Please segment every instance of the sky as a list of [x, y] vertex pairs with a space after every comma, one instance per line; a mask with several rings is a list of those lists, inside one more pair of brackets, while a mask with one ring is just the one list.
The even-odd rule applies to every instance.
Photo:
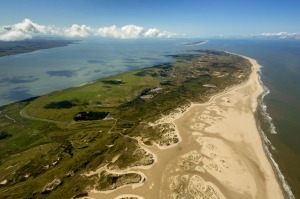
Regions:
[[[46, 34], [63, 35], [73, 37], [81, 37], [92, 36], [126, 38], [151, 37], [202, 37], [256, 35], [296, 38], [300, 38], [300, 0], [247, 0], [174, 0], [170, 1], [166, 0], [0, 0], [0, 40], [9, 39], [12, 35], [16, 38], [25, 32], [24, 38], [28, 38], [35, 34]], [[23, 23], [27, 20], [27, 27], [29, 21], [36, 25], [44, 26], [49, 29], [41, 33], [39, 29], [29, 32], [19, 27], [19, 29], [15, 28], [15, 24]], [[74, 24], [78, 26], [72, 28]], [[55, 30], [50, 31], [51, 27]]]

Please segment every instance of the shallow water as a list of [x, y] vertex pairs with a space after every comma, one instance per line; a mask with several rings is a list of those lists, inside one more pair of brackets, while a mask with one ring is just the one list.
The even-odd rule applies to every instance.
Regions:
[[157, 41], [145, 40], [84, 40], [77, 44], [73, 44], [66, 47], [47, 49], [24, 54], [8, 56], [0, 58], [0, 97], [0, 105], [26, 99], [31, 97], [48, 93], [57, 90], [79, 85], [96, 80], [102, 77], [127, 71], [151, 66], [155, 64], [168, 62], [172, 59], [164, 55], [175, 54], [184, 49], [184, 46], [178, 45], [178, 41], [170, 40]]

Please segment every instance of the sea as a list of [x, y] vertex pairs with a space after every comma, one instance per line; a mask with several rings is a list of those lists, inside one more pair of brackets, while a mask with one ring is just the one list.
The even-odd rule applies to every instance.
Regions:
[[[3, 105], [70, 87], [78, 86], [93, 82], [102, 77], [173, 61], [172, 55], [186, 53], [190, 50], [209, 49], [224, 50], [254, 58], [262, 66], [260, 75], [265, 91], [260, 98], [260, 106], [256, 116], [264, 142], [264, 146], [288, 198], [300, 198], [300, 40], [270, 39], [150, 39], [119, 40], [115, 39], [97, 39], [85, 39], [77, 43], [62, 47], [35, 51], [29, 53], [0, 57], [0, 105]], [[200, 45], [184, 45], [187, 44], [197, 44], [197, 41], [209, 41]]]

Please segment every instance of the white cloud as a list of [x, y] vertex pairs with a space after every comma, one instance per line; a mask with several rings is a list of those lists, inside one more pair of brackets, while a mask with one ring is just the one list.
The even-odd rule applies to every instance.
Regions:
[[145, 31], [143, 27], [141, 27], [133, 25], [126, 25], [121, 28], [121, 38], [137, 38], [143, 36], [143, 35]]
[[31, 39], [35, 35], [52, 35], [72, 37], [87, 37], [91, 36], [104, 37], [108, 37], [125, 39], [132, 38], [157, 37], [167, 37], [178, 36], [178, 35], [164, 31], [159, 30], [154, 28], [146, 29], [142, 27], [134, 25], [126, 25], [120, 28], [114, 25], [109, 27], [103, 27], [96, 29], [90, 27], [85, 25], [81, 25], [75, 24], [70, 27], [62, 27], [64, 28], [48, 25], [41, 25], [33, 22], [29, 19], [25, 19], [20, 23], [0, 27], [0, 41], [14, 41], [18, 40]]
[[300, 39], [300, 33], [293, 33], [283, 32], [280, 32], [276, 33], [262, 33], [261, 36], [266, 37], [270, 37], [284, 39]]
[[23, 22], [11, 25], [3, 26], [0, 30], [0, 40], [5, 41], [14, 41], [18, 40], [31, 39], [33, 35], [38, 34], [53, 34], [57, 33], [56, 28], [52, 26], [48, 26], [40, 25], [31, 21], [30, 19], [24, 19]]
[[96, 35], [103, 37], [110, 37], [126, 39], [127, 38], [137, 38], [144, 37], [144, 35], [145, 31], [143, 27], [132, 25], [127, 25], [120, 28], [118, 28], [118, 27], [114, 25], [110, 27], [106, 27], [100, 28], [98, 29]]
[[[165, 37], [170, 38], [168, 37], [179, 36], [176, 34], [164, 31], [162, 32], [157, 29], [153, 28], [152, 29], [148, 29], [145, 33], [144, 36], [147, 37]], [[186, 34], [181, 35], [183, 36]]]
[[79, 25], [75, 24], [71, 26], [71, 27], [64, 30], [65, 36], [74, 37], [86, 37], [92, 35], [94, 31], [89, 27], [85, 25]]
[[30, 39], [33, 37], [29, 34], [27, 34], [21, 31], [16, 31], [15, 30], [6, 32], [5, 33], [0, 35], [0, 41], [14, 41], [19, 40]]
[[25, 19], [23, 22], [16, 24], [10, 27], [11, 26], [7, 26], [13, 30], [20, 31], [24, 33], [48, 33], [52, 31], [47, 27], [42, 25], [37, 24], [33, 22], [29, 19]]
[[158, 29], [154, 28], [150, 29], [149, 30], [145, 32], [145, 36], [148, 37], [154, 37], [159, 35], [160, 33], [160, 31]]
[[146, 30], [142, 27], [134, 25], [127, 25], [120, 28], [119, 28], [115, 26], [99, 28], [97, 31], [96, 35], [104, 37], [111, 37], [124, 39], [129, 38], [135, 38], [154, 37], [159, 38], [164, 37], [166, 38], [174, 36], [178, 36], [178, 35], [164, 31], [161, 31], [157, 29], [153, 28]]

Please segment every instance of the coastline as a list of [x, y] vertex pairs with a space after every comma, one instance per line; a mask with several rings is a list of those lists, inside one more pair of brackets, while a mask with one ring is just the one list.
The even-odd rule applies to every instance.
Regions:
[[[81, 41], [79, 40], [72, 40], [58, 39], [54, 40], [42, 39], [34, 39], [29, 42], [32, 44], [38, 43], [37, 45], [33, 47], [28, 45], [28, 41], [0, 41], [0, 45], [2, 43], [7, 43], [15, 46], [12, 47], [14, 48], [5, 48], [1, 49], [0, 56], [1, 57], [7, 56], [18, 55], [22, 54], [35, 52], [41, 50], [56, 48], [63, 47], [73, 44], [78, 44], [76, 43]], [[43, 42], [46, 44], [41, 45], [41, 42]]]
[[[256, 112], [258, 108], [259, 98], [263, 92], [263, 87], [259, 79], [259, 73], [260, 67], [254, 59], [242, 56], [250, 61], [252, 65], [252, 71], [248, 80], [238, 85], [233, 86], [220, 93], [212, 96], [208, 102], [201, 104], [193, 104], [184, 111], [171, 114], [160, 119], [157, 123], [171, 123], [175, 125], [179, 136], [183, 140], [172, 147], [164, 148], [155, 146], [147, 147], [149, 151], [156, 155], [159, 161], [155, 161], [153, 167], [141, 171], [147, 176], [147, 180], [143, 185], [136, 188], [132, 187], [121, 187], [117, 190], [113, 191], [114, 195], [91, 193], [88, 195], [93, 198], [105, 198], [118, 197], [125, 194], [134, 194], [141, 197], [150, 198], [171, 198], [180, 197], [179, 193], [175, 194], [177, 185], [182, 181], [188, 182], [187, 190], [192, 190], [197, 193], [195, 196], [201, 195], [203, 191], [214, 190], [209, 193], [218, 198], [232, 198], [236, 197], [253, 198], [285, 198], [277, 176], [264, 148], [263, 138], [259, 130], [255, 116]], [[181, 172], [193, 171], [199, 173], [191, 176], [181, 175]], [[154, 179], [156, 175], [163, 176], [161, 180]], [[189, 165], [180, 164], [189, 160]], [[167, 156], [170, 156], [166, 161], [162, 158]], [[244, 179], [248, 179], [246, 183]]]
[[[184, 120], [182, 116], [177, 122], [177, 126], [184, 126], [187, 122], [193, 118], [196, 119], [192, 115], [200, 115], [201, 119], [196, 122], [207, 123], [209, 124], [206, 126], [201, 125], [193, 129], [199, 130], [202, 132], [200, 140], [207, 135], [207, 140], [203, 141], [209, 146], [218, 146], [215, 148], [222, 148], [219, 152], [226, 150], [226, 144], [223, 144], [218, 141], [212, 141], [216, 138], [221, 138], [227, 141], [230, 149], [234, 148], [244, 150], [245, 144], [250, 146], [256, 153], [254, 155], [252, 151], [247, 151], [247, 154], [241, 154], [239, 155], [250, 157], [255, 161], [259, 169], [257, 171], [262, 170], [263, 172], [256, 176], [252, 172], [247, 178], [245, 174], [246, 170], [242, 169], [243, 171], [235, 180], [239, 181], [244, 174], [247, 180], [252, 177], [256, 178], [254, 182], [258, 180], [260, 175], [265, 176], [264, 183], [265, 190], [262, 189], [258, 195], [253, 195], [249, 198], [285, 198], [277, 176], [269, 158], [264, 148], [264, 143], [255, 120], [256, 120], [255, 115], [258, 108], [258, 98], [263, 92], [263, 88], [258, 74], [260, 67], [255, 60], [245, 56], [239, 55], [249, 60], [252, 65], [252, 73], [247, 81], [239, 85], [231, 87], [221, 93], [214, 95], [207, 103], [201, 104], [193, 104], [188, 111], [190, 112], [194, 111], [194, 113], [185, 113], [190, 115], [185, 117]], [[224, 178], [216, 172], [211, 171], [211, 174], [218, 179], [218, 174], [223, 185], [235, 183]], [[247, 117], [241, 112], [245, 112], [246, 106], [248, 106], [250, 114], [248, 119], [240, 122], [234, 121], [239, 119], [239, 117]], [[242, 132], [231, 135], [223, 136], [231, 130], [239, 130]], [[242, 129], [236, 129], [237, 125], [243, 128], [253, 128], [247, 132]], [[242, 190], [243, 188], [237, 184], [232, 190]], [[249, 183], [244, 189], [244, 192], [248, 192], [251, 186]], [[253, 189], [249, 192], [249, 196], [257, 191], [259, 190]], [[224, 108], [231, 109], [226, 116]], [[231, 171], [230, 178], [234, 178], [235, 174]], [[209, 114], [210, 110], [215, 112], [214, 116]], [[255, 133], [251, 135], [244, 135], [240, 133]], [[218, 156], [217, 152], [211, 149], [215, 153], [214, 156]], [[238, 142], [243, 142], [243, 145], [239, 146]], [[251, 99], [245, 100], [241, 99], [247, 97]], [[243, 166], [249, 167], [249, 162]], [[235, 196], [233, 194], [229, 197], [224, 198], [231, 198]], [[223, 156], [232, 155], [223, 153]], [[221, 161], [227, 162], [224, 157]], [[240, 170], [236, 166], [235, 171]], [[253, 89], [250, 93], [249, 87]], [[236, 94], [242, 95], [239, 98]], [[253, 125], [246, 125], [251, 122]], [[219, 195], [223, 194], [220, 190]], [[188, 130], [183, 128], [184, 132]], [[241, 136], [241, 138], [236, 138], [237, 136]], [[236, 159], [240, 158], [238, 154]], [[246, 182], [240, 181], [241, 184]], [[267, 193], [263, 196], [264, 191]], [[213, 166], [221, 166], [216, 164]], [[247, 136], [247, 139], [242, 137]], [[206, 109], [210, 107], [209, 111]], [[252, 188], [255, 187], [253, 183]], [[202, 144], [202, 147], [206, 144]], [[237, 147], [231, 147], [235, 145]]]
[[[257, 109], [254, 114], [256, 119], [257, 127], [258, 132], [261, 137], [261, 139], [264, 151], [274, 172], [275, 172], [275, 176], [282, 190], [283, 195], [288, 198], [291, 199], [295, 199], [295, 197], [281, 170], [280, 169], [271, 152], [272, 150], [276, 150], [275, 148], [270, 141], [263, 130], [261, 129], [260, 122], [258, 118], [258, 111], [262, 112], [260, 113], [267, 122], [270, 125], [269, 130], [271, 134], [277, 134], [276, 128], [273, 123], [271, 117], [267, 111], [267, 107], [264, 101], [265, 96], [266, 96], [271, 93], [270, 92], [269, 88], [264, 85], [262, 80], [261, 79], [261, 68], [264, 66], [260, 66], [260, 69], [257, 71], [258, 81], [262, 89], [262, 90], [261, 94], [257, 97]], [[253, 59], [246, 56], [229, 52], [227, 53], [229, 53], [237, 55], [245, 58], [249, 60], [257, 61]]]

